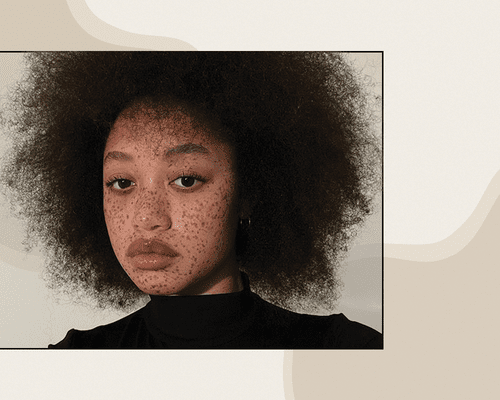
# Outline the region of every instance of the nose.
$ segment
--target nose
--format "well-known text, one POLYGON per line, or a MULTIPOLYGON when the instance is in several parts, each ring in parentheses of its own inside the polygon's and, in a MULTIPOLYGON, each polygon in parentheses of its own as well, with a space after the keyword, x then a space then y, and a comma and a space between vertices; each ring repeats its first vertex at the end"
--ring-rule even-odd
POLYGON ((156 193, 151 191, 146 191, 138 200, 136 211, 134 217, 134 223, 135 227, 143 230, 150 231, 162 229, 166 230, 171 228, 171 219, 169 214, 170 210, 167 201, 156 193))

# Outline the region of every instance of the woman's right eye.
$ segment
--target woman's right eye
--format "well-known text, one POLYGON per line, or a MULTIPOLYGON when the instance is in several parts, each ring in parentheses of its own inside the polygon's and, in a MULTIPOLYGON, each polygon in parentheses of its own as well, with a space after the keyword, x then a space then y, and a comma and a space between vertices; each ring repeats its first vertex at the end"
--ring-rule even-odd
POLYGON ((123 191, 128 188, 135 185, 135 183, 127 179, 113 179, 113 180, 107 183, 107 186, 112 188, 116 190, 123 191))

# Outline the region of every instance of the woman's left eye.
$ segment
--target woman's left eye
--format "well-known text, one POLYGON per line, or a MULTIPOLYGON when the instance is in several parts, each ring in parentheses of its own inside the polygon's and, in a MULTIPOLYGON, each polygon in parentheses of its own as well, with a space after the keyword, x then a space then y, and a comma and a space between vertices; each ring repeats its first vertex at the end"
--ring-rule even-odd
POLYGON ((202 180, 192 176, 183 176, 178 178, 173 182, 178 186, 184 188, 191 188, 200 182, 202 180))

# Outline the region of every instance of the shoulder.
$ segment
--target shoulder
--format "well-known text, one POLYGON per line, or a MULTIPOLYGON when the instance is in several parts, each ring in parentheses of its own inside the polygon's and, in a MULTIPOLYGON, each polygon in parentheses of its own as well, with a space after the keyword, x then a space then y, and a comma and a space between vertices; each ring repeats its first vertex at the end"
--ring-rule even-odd
POLYGON ((281 331, 281 336, 285 339, 284 348, 305 349, 383 349, 382 335, 374 329, 360 323, 349 320, 343 313, 324 316, 297 313, 280 308, 265 301, 256 296, 260 311, 260 316, 263 320, 262 326, 267 327, 271 326, 275 332, 281 331))
POLYGON ((136 344, 127 343, 131 337, 136 337, 144 328, 144 321, 142 315, 143 309, 141 309, 123 318, 109 324, 99 326, 89 330, 82 330, 72 329, 68 332, 63 340, 54 345, 47 346, 52 349, 58 349, 62 348, 69 349, 93 349, 116 348, 127 348, 136 344))
POLYGON ((346 349, 383 349, 383 338, 381 333, 370 327, 355 321, 351 321, 343 314, 335 314, 327 317, 330 324, 330 332, 331 342, 335 344, 335 348, 346 349))

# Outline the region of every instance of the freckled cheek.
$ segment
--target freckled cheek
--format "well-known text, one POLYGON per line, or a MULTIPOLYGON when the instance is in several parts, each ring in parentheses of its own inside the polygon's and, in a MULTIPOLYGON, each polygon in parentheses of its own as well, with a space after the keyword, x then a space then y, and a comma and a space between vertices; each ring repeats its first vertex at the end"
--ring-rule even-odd
POLYGON ((109 236, 114 248, 119 247, 121 242, 127 240, 127 235, 128 231, 127 227, 130 223, 131 219, 131 214, 129 209, 126 204, 118 200, 107 198, 105 196, 103 208, 104 212, 105 220, 109 236))
POLYGON ((183 210, 177 218, 172 221, 183 229, 178 229, 182 234, 184 240, 203 246, 210 242, 219 241, 227 236, 228 225, 231 213, 230 202, 219 197, 195 203, 192 207, 183 210))

